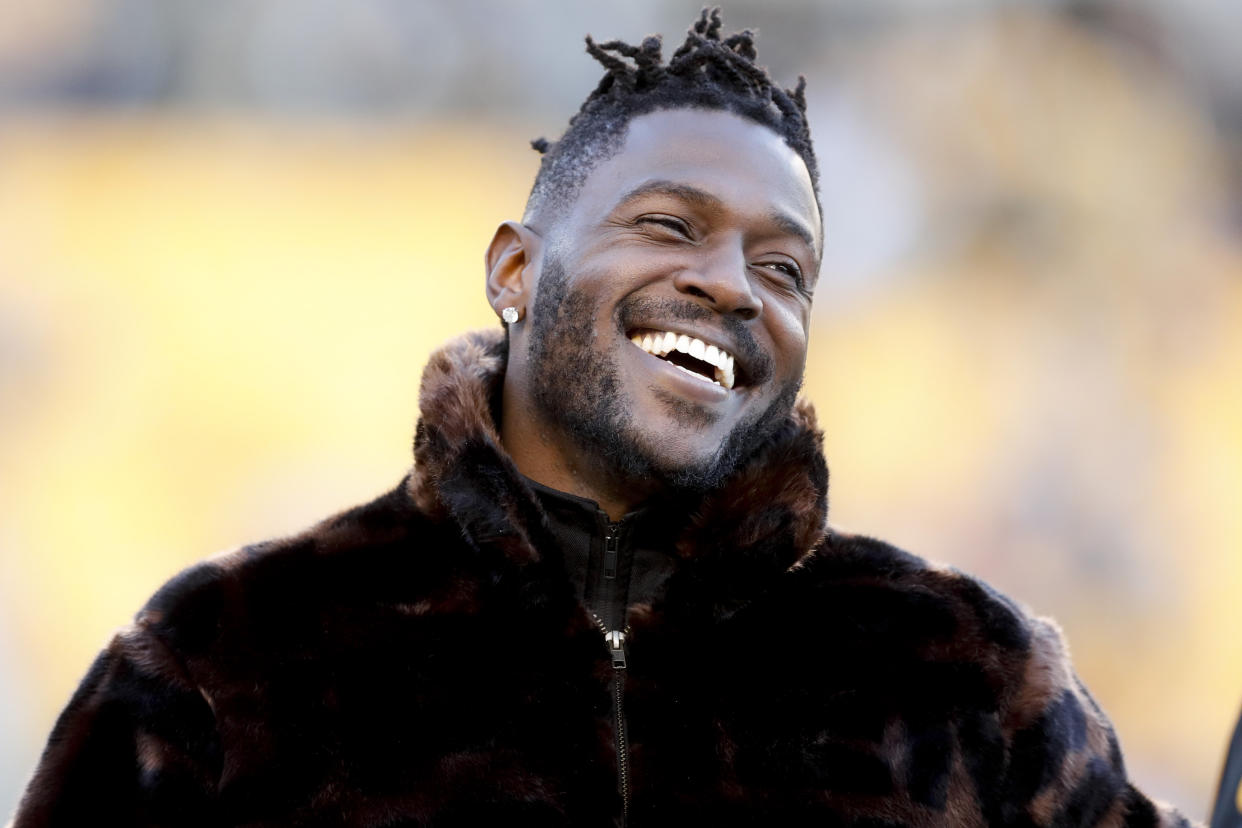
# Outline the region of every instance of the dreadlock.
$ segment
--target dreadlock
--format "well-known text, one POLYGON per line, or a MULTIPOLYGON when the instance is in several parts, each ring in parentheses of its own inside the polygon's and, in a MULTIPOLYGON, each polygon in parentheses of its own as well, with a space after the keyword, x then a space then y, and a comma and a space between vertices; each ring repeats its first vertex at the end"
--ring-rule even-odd
POLYGON ((527 204, 527 219, 551 210, 557 211, 571 203, 591 170, 619 149, 631 119, 656 110, 683 108, 727 110, 774 130, 805 162, 818 197, 818 172, 806 117, 805 78, 800 75, 795 90, 785 90, 775 84, 765 68, 757 65, 753 31, 747 30, 722 38, 720 9, 704 9, 688 32, 686 40, 664 64, 660 35, 647 36, 638 47, 616 40, 598 44, 588 35, 585 50, 605 67, 605 75, 571 120, 562 138, 554 144, 541 137, 530 144, 544 156, 527 204))

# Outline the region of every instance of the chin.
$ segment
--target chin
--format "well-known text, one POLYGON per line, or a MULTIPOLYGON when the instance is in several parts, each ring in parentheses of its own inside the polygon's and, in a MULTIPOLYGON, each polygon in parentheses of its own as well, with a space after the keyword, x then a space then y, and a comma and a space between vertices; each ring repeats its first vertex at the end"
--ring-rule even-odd
POLYGON ((689 493, 700 493, 718 488, 761 448, 788 417, 797 394, 798 384, 791 384, 767 406, 724 431, 717 422, 714 428, 698 427, 677 419, 667 421, 663 430, 653 433, 634 434, 632 427, 614 433, 612 444, 601 451, 601 459, 612 462, 619 476, 634 480, 657 480, 665 490, 689 493))
POLYGON ((698 450, 689 446, 670 447, 666 444, 655 452, 644 452, 636 448, 633 455, 640 456, 647 454, 642 464, 647 468, 647 477, 660 481, 664 488, 682 491, 699 491, 714 488, 732 473, 736 465, 735 459, 721 456, 720 445, 698 450))

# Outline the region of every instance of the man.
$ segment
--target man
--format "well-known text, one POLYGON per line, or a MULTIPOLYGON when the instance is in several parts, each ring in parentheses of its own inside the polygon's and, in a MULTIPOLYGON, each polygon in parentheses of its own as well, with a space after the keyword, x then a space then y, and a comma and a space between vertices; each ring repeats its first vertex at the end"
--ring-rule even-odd
POLYGON ((501 225, 487 252, 487 294, 506 331, 466 336, 435 355, 424 373, 413 471, 393 492, 291 538, 249 547, 186 571, 164 587, 98 659, 57 724, 17 816, 16 825, 476 825, 506 823, 553 825, 1182 825, 1128 783, 1112 728, 1071 671, 1057 631, 973 580, 869 539, 838 534, 825 526, 827 473, 811 408, 797 402, 823 237, 802 90, 782 91, 757 67, 750 33, 721 38, 719 13, 705 13, 666 64, 658 42, 587 44, 608 72, 558 143, 535 142, 546 153, 522 222, 501 225))

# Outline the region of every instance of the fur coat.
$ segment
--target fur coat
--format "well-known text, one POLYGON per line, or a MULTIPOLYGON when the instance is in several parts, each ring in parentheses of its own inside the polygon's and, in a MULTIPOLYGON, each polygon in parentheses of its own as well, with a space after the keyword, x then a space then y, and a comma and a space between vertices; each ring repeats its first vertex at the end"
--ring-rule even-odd
MULTIPOLYGON (((540 507, 500 445, 493 414, 506 356, 501 336, 467 335, 434 356, 424 374, 414 470, 394 491, 291 538, 254 545, 193 567, 170 581, 100 655, 58 721, 16 816, 16 828, 88 824, 186 826, 453 826, 511 824, 606 826, 622 821, 609 685, 614 669, 599 631, 573 593, 540 507)), ((679 825, 960 826, 1147 826, 1184 824, 1129 784, 1112 727, 1072 671, 1058 631, 969 576, 933 565, 873 539, 836 533, 826 526, 827 472, 812 412, 803 404, 727 485, 704 499, 676 542, 677 566, 656 601, 631 608, 628 668, 624 674, 633 826, 679 825)))

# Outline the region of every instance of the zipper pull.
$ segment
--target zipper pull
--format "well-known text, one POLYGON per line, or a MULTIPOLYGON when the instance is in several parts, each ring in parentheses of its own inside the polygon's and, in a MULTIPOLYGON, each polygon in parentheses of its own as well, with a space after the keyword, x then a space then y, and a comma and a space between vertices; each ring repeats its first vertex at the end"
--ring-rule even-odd
POLYGON ((610 524, 605 534, 604 573, 605 579, 615 579, 617 574, 619 547, 618 529, 614 524, 610 524))
POLYGON ((622 631, 614 630, 605 633, 606 642, 609 648, 612 660, 612 665, 615 670, 624 670, 626 667, 626 657, 624 647, 626 634, 622 631))

